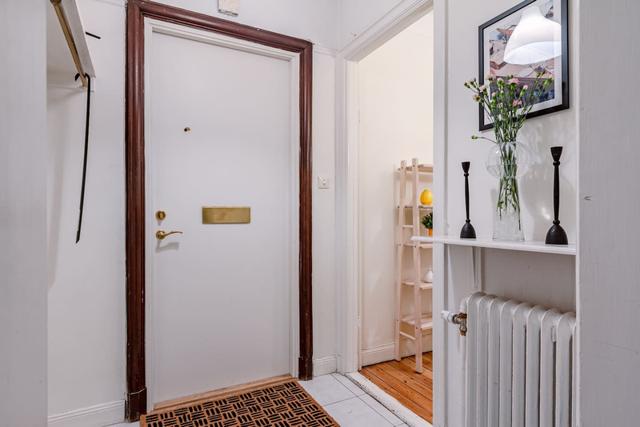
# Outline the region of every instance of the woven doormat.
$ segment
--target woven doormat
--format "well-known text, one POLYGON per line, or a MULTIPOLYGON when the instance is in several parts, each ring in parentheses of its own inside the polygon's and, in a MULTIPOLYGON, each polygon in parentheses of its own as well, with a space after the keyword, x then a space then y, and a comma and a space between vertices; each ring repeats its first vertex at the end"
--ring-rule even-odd
POLYGON ((306 427, 339 426, 307 392, 294 379, 281 383, 244 391, 218 398, 212 398, 190 403, 185 406, 158 411, 142 417, 140 423, 142 427, 201 427, 205 426, 224 427, 274 426, 279 427, 306 427))

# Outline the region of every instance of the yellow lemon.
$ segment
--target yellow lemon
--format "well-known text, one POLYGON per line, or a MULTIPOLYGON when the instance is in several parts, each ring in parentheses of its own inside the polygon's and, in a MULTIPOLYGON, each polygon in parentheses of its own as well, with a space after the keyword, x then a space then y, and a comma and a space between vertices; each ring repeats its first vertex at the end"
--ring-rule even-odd
POLYGON ((426 188, 422 192, 420 196, 420 200, 421 204, 427 206, 431 206, 433 202, 433 194, 430 189, 426 188))

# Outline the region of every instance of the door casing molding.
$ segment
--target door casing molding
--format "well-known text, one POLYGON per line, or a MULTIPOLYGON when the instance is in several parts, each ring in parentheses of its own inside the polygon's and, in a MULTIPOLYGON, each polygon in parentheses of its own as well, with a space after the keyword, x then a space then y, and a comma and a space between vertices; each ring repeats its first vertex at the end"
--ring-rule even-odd
POLYGON ((127 8, 126 89, 126 242, 127 388, 126 419, 135 421, 146 412, 147 404, 145 310, 146 237, 145 138, 145 61, 145 18, 211 32, 227 36, 229 44, 237 38, 239 47, 244 41, 294 53, 299 57, 294 60, 299 71, 298 103, 299 107, 299 179, 297 184, 299 191, 298 272, 298 306, 299 340, 298 375, 303 380, 312 379, 312 356, 313 352, 312 329, 312 165, 311 139, 312 119, 312 64, 313 44, 307 41, 231 22, 203 14, 144 0, 129 0, 127 8))

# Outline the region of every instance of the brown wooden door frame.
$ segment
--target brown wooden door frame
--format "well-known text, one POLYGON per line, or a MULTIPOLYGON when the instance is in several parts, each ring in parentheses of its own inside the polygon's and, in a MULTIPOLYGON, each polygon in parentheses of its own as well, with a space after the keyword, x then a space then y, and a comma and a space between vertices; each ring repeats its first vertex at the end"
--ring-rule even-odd
POLYGON ((299 229, 299 318, 300 340, 299 377, 304 380, 312 378, 312 171, 311 133, 312 125, 312 58, 313 44, 307 41, 219 19, 211 16, 145 0, 129 0, 127 8, 126 87, 126 279, 127 344, 127 393, 126 418, 133 422, 146 412, 147 401, 145 349, 145 227, 146 217, 145 202, 144 111, 144 18, 150 18, 219 33, 300 54, 300 89, 299 108, 300 112, 299 229))

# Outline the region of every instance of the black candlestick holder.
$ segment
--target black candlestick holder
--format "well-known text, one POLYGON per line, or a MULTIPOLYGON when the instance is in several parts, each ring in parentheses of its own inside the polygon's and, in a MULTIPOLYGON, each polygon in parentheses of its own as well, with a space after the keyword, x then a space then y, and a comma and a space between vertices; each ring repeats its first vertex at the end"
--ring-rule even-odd
POLYGON ((559 200, 560 196, 559 179, 559 172, 560 158, 564 147, 558 146, 550 148, 553 159, 554 171, 554 219, 552 227, 549 230, 546 236, 545 243, 551 245, 568 245, 568 239, 565 230, 560 226, 559 215, 559 200))
POLYGON ((462 228, 460 235, 461 239, 476 239, 476 234, 475 230, 470 221, 469 208, 469 185, 468 181, 470 165, 470 161, 465 161, 467 162, 462 162, 462 168, 464 173, 465 181, 465 195, 466 215, 466 219, 465 223, 462 228))

